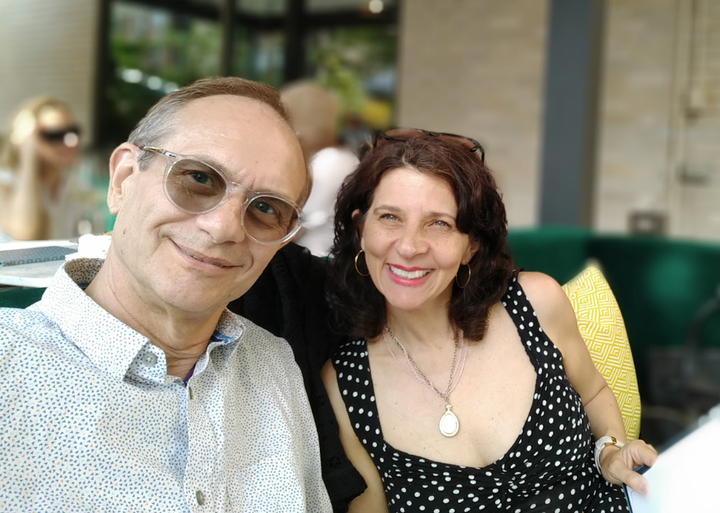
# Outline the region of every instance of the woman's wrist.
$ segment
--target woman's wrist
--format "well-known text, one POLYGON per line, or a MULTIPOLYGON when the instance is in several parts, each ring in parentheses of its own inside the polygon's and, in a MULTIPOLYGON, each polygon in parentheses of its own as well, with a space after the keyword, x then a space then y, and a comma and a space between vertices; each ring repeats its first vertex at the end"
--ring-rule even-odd
POLYGON ((626 444, 611 436, 603 436, 595 442, 595 463, 599 473, 602 475, 603 464, 612 453, 619 450, 626 444))

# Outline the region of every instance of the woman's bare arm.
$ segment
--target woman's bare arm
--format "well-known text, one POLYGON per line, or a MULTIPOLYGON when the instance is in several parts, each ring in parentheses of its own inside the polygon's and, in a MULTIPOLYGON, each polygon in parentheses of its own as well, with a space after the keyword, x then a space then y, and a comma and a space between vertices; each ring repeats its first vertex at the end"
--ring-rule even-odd
POLYGON ((336 374, 331 362, 327 361, 322 370, 322 378, 339 426, 340 438, 346 454, 349 460, 362 476, 367 484, 367 489, 350 504, 348 513, 383 513, 388 512, 387 504, 383 486, 379 473, 372 460, 360 441, 355 434, 348 415, 337 383, 336 374))

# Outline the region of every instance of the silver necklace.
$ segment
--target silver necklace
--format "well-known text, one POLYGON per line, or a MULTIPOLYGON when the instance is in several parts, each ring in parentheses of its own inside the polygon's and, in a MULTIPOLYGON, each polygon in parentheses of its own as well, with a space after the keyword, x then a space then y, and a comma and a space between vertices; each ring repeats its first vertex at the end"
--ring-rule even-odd
POLYGON ((452 410, 452 406, 449 401, 449 396, 458 384, 463 371, 467 353, 467 345, 464 337, 460 336, 455 338, 454 351, 449 380, 445 391, 441 392, 421 370, 409 354, 407 350, 387 324, 386 323, 385 329, 395 343, 401 350, 405 358, 409 365, 409 369, 401 364, 399 360, 396 356, 386 338, 384 337, 386 345, 392 356, 401 367, 412 375, 419 381, 428 387, 437 395, 445 401, 445 412, 441 417, 439 423, 439 429, 442 434, 447 437, 455 436, 459 430, 459 420, 452 410), (458 353, 460 353, 460 357, 458 361, 458 353), (458 341, 462 341, 461 345, 458 341))

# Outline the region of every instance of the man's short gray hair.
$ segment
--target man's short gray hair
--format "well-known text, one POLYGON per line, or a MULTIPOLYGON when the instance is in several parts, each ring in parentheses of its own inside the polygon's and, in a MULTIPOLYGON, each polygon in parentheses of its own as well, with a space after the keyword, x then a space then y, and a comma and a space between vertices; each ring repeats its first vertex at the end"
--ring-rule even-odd
MULTIPOLYGON (((290 118, 278 91, 270 85, 236 77, 210 77, 201 79, 168 94, 159 100, 138 123, 127 138, 129 142, 139 147, 158 145, 161 139, 176 130, 174 120, 177 113, 191 101, 207 97, 222 95, 238 96, 255 100, 264 103, 271 108, 291 127, 290 118)), ((311 182, 306 160, 305 167, 306 179, 302 194, 298 201, 302 207, 310 194, 311 182)), ((152 153, 142 152, 139 158, 140 169, 145 169, 153 157, 152 153)))

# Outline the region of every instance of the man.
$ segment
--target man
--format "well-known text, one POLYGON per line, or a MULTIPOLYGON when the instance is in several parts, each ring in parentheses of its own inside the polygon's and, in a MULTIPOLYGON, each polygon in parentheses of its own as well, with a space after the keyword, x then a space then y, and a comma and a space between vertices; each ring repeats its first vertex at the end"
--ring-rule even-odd
POLYGON ((294 127, 308 159, 313 178, 313 189, 304 207, 305 218, 301 231, 295 239, 296 243, 307 248, 315 255, 323 257, 328 255, 333 244, 334 230, 334 213, 335 199, 344 180, 357 166, 359 162, 355 154, 340 145, 339 136, 340 109, 336 99, 329 90, 310 80, 302 80, 283 87, 281 95, 290 115, 294 127))
POLYGON ((309 193, 308 177, 301 150, 276 92, 267 86, 235 78, 204 79, 161 99, 110 157, 108 204, 116 219, 107 260, 72 260, 61 269, 40 301, 26 310, 0 309, 0 421, 0 511, 249 511, 330 511, 330 503, 321 479, 317 436, 300 372, 286 343, 225 309, 228 303, 246 293, 279 248, 298 230, 299 208, 309 193))

